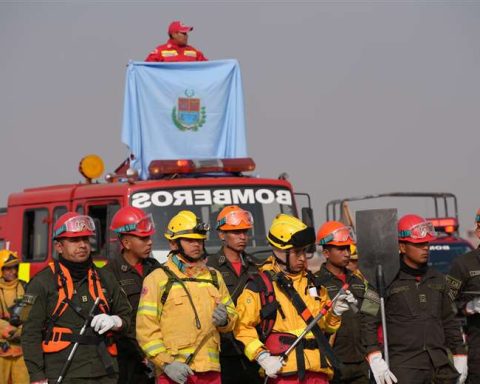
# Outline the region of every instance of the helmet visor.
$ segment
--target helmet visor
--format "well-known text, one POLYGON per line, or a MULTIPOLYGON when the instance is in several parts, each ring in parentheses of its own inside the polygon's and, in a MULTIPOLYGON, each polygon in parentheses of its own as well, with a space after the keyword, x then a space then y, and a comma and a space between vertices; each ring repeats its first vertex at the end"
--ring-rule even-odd
POLYGON ((148 214, 137 222, 138 223, 130 223, 123 226, 115 229, 114 232, 117 233, 126 233, 136 231, 134 232, 143 233, 149 233, 154 230, 155 226, 153 218, 151 214, 148 214))
POLYGON ((249 211, 243 210, 230 211, 225 217, 224 217, 217 222, 216 228, 219 229, 224 225, 239 226, 242 222, 246 225, 252 227, 254 222, 253 216, 249 211))
POLYGON ((94 232, 95 230, 95 225, 93 220, 90 216, 81 215, 67 219, 64 224, 55 231, 53 235, 54 238, 66 232, 71 233, 77 233, 85 231, 89 231, 94 232))
POLYGON ((399 237, 402 238, 408 237, 415 240, 419 240, 432 237, 436 237, 436 233, 434 227, 432 223, 427 221, 425 222, 414 225, 410 230, 404 230, 399 233, 399 237))
POLYGON ((325 238, 321 239, 319 243, 320 245, 324 245, 333 242, 343 243, 349 240, 355 243, 356 241, 356 237, 353 228, 349 226, 345 226, 335 230, 327 236, 325 238))

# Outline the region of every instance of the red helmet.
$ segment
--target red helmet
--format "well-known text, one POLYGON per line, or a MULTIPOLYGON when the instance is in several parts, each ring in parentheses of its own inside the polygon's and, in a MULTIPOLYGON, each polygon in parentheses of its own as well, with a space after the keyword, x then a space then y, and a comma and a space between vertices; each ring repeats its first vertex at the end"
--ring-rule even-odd
POLYGON ((93 219, 89 216, 70 211, 66 213, 59 217, 54 226, 53 231, 53 239, 64 238, 68 238, 90 236, 95 236, 95 225, 93 219))
POLYGON ((232 206, 227 206, 222 209, 217 218, 216 229, 223 231, 237 230, 248 229, 252 228, 253 224, 253 218, 250 212, 243 209, 235 205, 230 205, 232 206))
POLYGON ((117 211, 115 215, 113 216, 110 228, 113 231, 118 234, 128 234, 143 237, 151 236, 155 231, 154 221, 151 214, 145 213, 142 209, 130 206, 125 206, 117 211))
POLYGON ((398 236, 400 241, 415 243, 419 243, 428 242, 432 241, 436 239, 436 235, 434 227, 432 223, 428 221, 424 218, 420 216, 412 214, 407 214, 402 217, 398 222, 398 236))
POLYGON ((354 232, 352 227, 346 225, 340 222, 336 221, 328 221, 322 225, 318 231, 317 236, 317 243, 320 245, 328 245, 341 246, 354 245, 356 240, 354 232))

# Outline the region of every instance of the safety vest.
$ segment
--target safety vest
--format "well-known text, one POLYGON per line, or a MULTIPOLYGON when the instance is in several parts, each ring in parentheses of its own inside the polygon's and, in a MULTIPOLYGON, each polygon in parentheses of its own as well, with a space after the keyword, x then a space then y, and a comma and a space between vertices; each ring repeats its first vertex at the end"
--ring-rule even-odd
MULTIPOLYGON (((52 314, 49 318, 44 333, 44 339, 42 343, 42 348, 45 353, 51 353, 58 352, 65 349, 73 342, 83 344, 100 344, 105 342, 109 354, 113 356, 117 356, 117 349, 110 332, 106 336, 92 335, 75 335, 72 330, 68 328, 55 326, 55 324, 69 306, 80 317, 85 318, 87 315, 83 313, 82 309, 71 301, 74 293, 74 284, 68 269, 57 261, 48 264, 56 279, 56 284, 58 291, 58 299, 54 310, 52 314)), ((101 282, 95 267, 91 267, 88 271, 88 291, 93 301, 100 297, 99 310, 103 313, 109 313, 109 306, 102 289, 101 282)))

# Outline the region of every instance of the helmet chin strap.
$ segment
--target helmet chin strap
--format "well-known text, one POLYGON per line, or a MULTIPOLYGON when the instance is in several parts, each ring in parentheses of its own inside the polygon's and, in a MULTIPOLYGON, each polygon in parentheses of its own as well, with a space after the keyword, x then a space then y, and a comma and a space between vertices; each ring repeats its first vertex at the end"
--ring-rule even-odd
POLYGON ((285 268, 286 271, 290 274, 296 274, 296 272, 292 271, 290 267, 290 249, 288 249, 285 251, 286 257, 286 261, 281 260, 274 252, 274 255, 278 263, 282 265, 281 266, 285 268))
POLYGON ((206 251, 205 244, 203 244, 203 253, 201 257, 199 258, 193 258, 185 254, 185 252, 181 244, 180 239, 179 237, 177 240, 176 238, 176 243, 178 248, 177 251, 185 260, 191 263, 194 263, 199 261, 200 260, 205 259, 208 255, 206 251))

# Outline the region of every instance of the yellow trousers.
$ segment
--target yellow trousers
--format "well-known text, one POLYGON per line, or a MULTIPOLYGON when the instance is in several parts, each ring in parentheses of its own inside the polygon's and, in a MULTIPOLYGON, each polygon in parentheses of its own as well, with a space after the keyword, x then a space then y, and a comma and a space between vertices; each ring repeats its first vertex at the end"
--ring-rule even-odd
POLYGON ((14 357, 8 356, 0 357, 0 383, 11 384, 30 384, 29 375, 22 355, 14 357))

